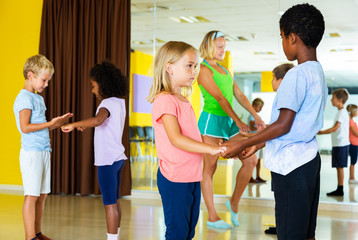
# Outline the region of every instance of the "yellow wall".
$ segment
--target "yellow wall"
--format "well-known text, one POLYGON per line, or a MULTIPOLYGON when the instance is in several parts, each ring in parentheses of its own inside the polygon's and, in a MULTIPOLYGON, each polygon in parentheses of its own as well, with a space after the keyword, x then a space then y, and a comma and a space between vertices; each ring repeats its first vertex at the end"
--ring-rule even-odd
POLYGON ((130 126, 152 126, 151 115, 152 114, 144 113, 137 113, 133 112, 133 74, 138 74, 153 77, 153 59, 152 55, 147 54, 137 51, 133 51, 135 52, 131 52, 130 69, 130 107, 129 122, 130 126))
POLYGON ((1 130, 0 145, 0 184, 22 185, 19 164, 20 135, 16 127, 14 115, 12 108, 16 96, 24 84, 24 79, 22 75, 22 70, 24 62, 29 56, 37 54, 39 49, 40 28, 42 11, 42 0, 15 0, 0 0, 0 50, 1 54, 0 61, 0 69, 1 75, 0 79, 2 91, 0 95, 0 101, 2 105, 2 109, 0 121, 1 130))
POLYGON ((261 73, 261 92, 273 92, 273 90, 271 82, 273 78, 273 75, 271 71, 265 71, 261 73))
POLYGON ((199 120, 200 114, 200 90, 196 77, 194 84, 193 83, 192 93, 190 97, 190 101, 192 105, 195 115, 197 120, 199 120))

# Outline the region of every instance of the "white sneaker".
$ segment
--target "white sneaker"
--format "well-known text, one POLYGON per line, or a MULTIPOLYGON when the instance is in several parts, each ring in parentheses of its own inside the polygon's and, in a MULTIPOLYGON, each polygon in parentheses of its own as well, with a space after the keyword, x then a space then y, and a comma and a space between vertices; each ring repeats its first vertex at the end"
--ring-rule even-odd
POLYGON ((349 179, 349 184, 358 184, 358 180, 353 179, 349 179))

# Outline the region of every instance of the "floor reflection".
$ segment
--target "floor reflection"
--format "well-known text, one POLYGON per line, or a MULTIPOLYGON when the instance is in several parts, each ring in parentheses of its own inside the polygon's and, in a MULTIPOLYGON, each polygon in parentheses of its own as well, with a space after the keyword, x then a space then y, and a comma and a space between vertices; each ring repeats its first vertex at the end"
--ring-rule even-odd
MULTIPOLYGON (((101 197, 90 197, 55 195, 50 195, 46 204, 42 231, 54 239, 58 240, 79 239, 103 240, 106 239, 106 228, 104 212, 101 197)), ((123 213, 121 228, 121 235, 120 239, 133 240, 164 240, 165 225, 164 224, 163 211, 160 200, 156 199, 134 199, 127 197, 120 200, 123 213)), ((237 240, 241 239, 254 240, 265 240, 276 239, 276 236, 264 235, 264 230, 269 226, 274 225, 274 213, 272 208, 252 206, 241 206, 239 217, 240 226, 229 230, 210 229, 206 227, 207 212, 202 202, 200 216, 196 231, 195 240, 237 240)), ((358 214, 349 212, 341 213, 336 211, 328 212, 319 212, 316 240, 353 240, 358 239, 358 214)), ((24 232, 22 223, 21 210, 24 196, 5 194, 0 193, 0 239, 24 239, 24 232)), ((220 204, 215 206, 221 218, 228 221, 230 217, 224 204, 220 204)))
MULTIPOLYGON (((336 202, 357 203, 358 199, 358 184, 348 184, 348 168, 345 168, 344 193, 344 197, 329 197, 325 194, 336 189, 337 185, 336 169, 331 167, 331 155, 322 155, 321 184, 320 201, 329 202, 336 202)), ((131 161, 132 177, 132 188, 136 190, 150 190, 157 191, 156 176, 158 165, 157 158, 150 155, 146 155, 131 161)), ((230 196, 232 194, 235 184, 236 175, 242 165, 240 160, 235 160, 231 159, 227 160, 223 159, 219 159, 217 169, 213 179, 214 187, 214 194, 230 196)), ((250 183, 243 193, 243 198, 252 198, 273 199, 273 193, 271 190, 271 179, 270 172, 265 168, 263 166, 261 160, 261 177, 268 181, 265 183, 250 183)), ((154 153, 156 152, 154 148, 154 153)))

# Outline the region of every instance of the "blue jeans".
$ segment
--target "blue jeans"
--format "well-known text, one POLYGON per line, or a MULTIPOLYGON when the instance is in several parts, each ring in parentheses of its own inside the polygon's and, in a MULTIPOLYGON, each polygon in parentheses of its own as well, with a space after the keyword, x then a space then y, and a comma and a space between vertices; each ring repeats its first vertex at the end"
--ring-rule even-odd
POLYGON ((201 195, 201 189, 200 182, 179 183, 170 181, 165 178, 158 168, 157 179, 157 183, 163 206, 166 228, 165 239, 170 240, 185 240, 192 239, 195 234, 195 228, 199 218, 201 195))

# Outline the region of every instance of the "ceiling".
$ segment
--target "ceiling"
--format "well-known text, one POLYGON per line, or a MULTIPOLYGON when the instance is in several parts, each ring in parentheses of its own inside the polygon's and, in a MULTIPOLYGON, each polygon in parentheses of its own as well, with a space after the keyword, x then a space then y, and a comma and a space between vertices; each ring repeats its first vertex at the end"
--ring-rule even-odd
POLYGON ((328 86, 335 86, 358 87, 358 0, 312 0, 304 1, 282 0, 156 0, 150 1, 138 0, 131 0, 132 21, 131 29, 132 49, 141 51, 146 53, 153 54, 153 39, 158 39, 155 44, 155 51, 165 42, 172 40, 178 40, 187 42, 198 48, 205 34, 212 30, 220 30, 225 34, 244 38, 248 41, 227 41, 226 50, 232 54, 235 73, 270 71, 276 66, 287 61, 283 53, 279 31, 279 20, 282 13, 293 5, 304 2, 315 5, 324 15, 326 26, 326 30, 323 38, 317 49, 318 53, 318 59, 321 63, 326 73, 326 78, 328 86), (181 16, 200 16, 210 21, 197 23, 177 23, 169 18, 181 16), (331 37, 331 33, 338 33, 340 37, 331 37))

